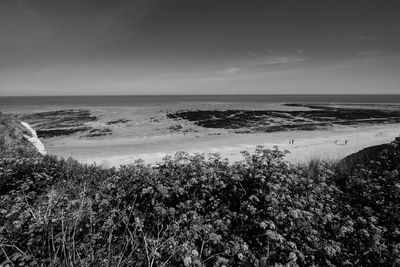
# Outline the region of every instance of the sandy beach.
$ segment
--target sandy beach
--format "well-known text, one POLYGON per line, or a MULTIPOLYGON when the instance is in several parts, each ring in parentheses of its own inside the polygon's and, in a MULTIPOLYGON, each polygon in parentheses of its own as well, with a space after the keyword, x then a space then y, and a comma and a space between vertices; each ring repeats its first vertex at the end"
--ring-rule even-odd
MULTIPOLYGON (((62 126, 74 127, 79 130, 71 134, 53 135, 45 131, 46 138, 41 138, 48 153, 65 158, 71 157, 83 163, 94 163, 105 167, 125 165, 140 159, 148 163, 160 162, 166 155, 173 155, 179 151, 185 151, 191 154, 198 153, 217 153, 233 162, 242 159, 241 151, 254 151, 257 145, 261 145, 270 148, 276 146, 281 150, 288 150, 287 160, 292 163, 305 162, 313 158, 333 160, 342 158, 366 147, 390 142, 400 135, 400 123, 372 122, 364 122, 364 117, 347 119, 350 108, 374 110, 374 118, 367 114, 368 118, 376 119, 380 109, 383 117, 388 112, 399 112, 399 105, 370 105, 366 106, 352 105, 334 105, 346 110, 344 120, 337 119, 344 114, 335 112, 331 117, 318 112, 309 114, 310 108, 302 105, 285 105, 281 103, 226 103, 212 102, 190 103, 183 102, 162 105, 124 106, 97 106, 91 107, 73 106, 41 106, 40 109, 34 108, 19 109, 15 107, 6 111, 11 113, 30 114, 24 117, 38 130, 50 127, 56 122, 62 126), (218 116, 226 116, 221 119, 226 127, 203 127, 205 120, 188 120, 180 118, 172 119, 167 115, 182 110, 197 110, 196 116, 205 116, 210 111, 216 111, 218 116), (285 130, 267 131, 263 132, 256 128, 252 128, 252 124, 270 126, 289 127, 285 130), (311 120, 316 129, 301 130, 290 128, 299 122, 300 127, 311 120), (261 121, 263 113, 272 110, 273 114, 269 114, 261 121), (329 120, 334 121, 329 127, 322 126, 329 120), (246 124, 238 128, 235 123, 246 124), (233 115, 222 113, 231 110, 233 115), (247 111, 259 113, 246 115, 247 111), (252 122, 252 116, 256 117, 257 121, 252 122), (294 144, 289 143, 294 139, 294 144)), ((399 117, 392 117, 394 113, 387 117, 391 120, 399 117)), ((211 122, 216 121, 211 117, 211 122)), ((56 128, 56 134, 60 129, 56 128)))
POLYGON ((46 146, 49 153, 65 157, 72 157, 84 163, 94 163, 104 166, 117 166, 131 163, 135 160, 141 159, 148 163, 154 163, 159 161, 164 157, 180 151, 185 151, 189 153, 218 153, 232 161, 241 159, 241 151, 254 151, 257 145, 261 145, 271 148, 275 146, 282 150, 291 151, 285 158, 292 163, 305 162, 313 158, 330 159, 339 159, 345 156, 358 151, 366 147, 391 142, 400 134, 400 124, 396 125, 356 127, 346 127, 329 130, 313 131, 303 131, 276 133, 215 136, 204 138, 198 138, 191 136, 184 137, 177 135, 149 138, 145 140, 124 138, 124 139, 105 140, 101 142, 84 140, 78 142, 71 140, 65 140, 59 143, 51 143, 46 146), (289 140, 294 140, 295 144, 289 144, 289 140), (348 140, 347 146, 343 143, 348 140))

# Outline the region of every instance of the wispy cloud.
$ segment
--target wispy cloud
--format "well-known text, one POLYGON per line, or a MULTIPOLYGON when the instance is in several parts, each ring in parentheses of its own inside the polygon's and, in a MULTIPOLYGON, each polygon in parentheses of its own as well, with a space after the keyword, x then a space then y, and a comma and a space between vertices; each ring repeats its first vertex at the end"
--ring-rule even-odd
POLYGON ((259 54, 246 54, 247 57, 231 62, 226 62, 223 66, 211 68, 204 68, 200 70, 177 74, 179 73, 171 74, 173 73, 159 75, 155 80, 166 81, 176 80, 190 82, 221 82, 245 80, 256 78, 260 76, 272 75, 276 75, 280 73, 292 73, 300 68, 302 63, 310 61, 309 57, 305 56, 303 51, 297 53, 292 55, 271 55, 272 51, 268 51, 267 53, 259 54))
POLYGON ((266 66, 270 65, 274 65, 293 64, 300 63, 308 60, 308 59, 304 57, 300 57, 296 55, 292 56, 272 56, 266 57, 252 64, 256 66, 259 65, 266 65, 266 66))
POLYGON ((236 75, 240 70, 240 68, 234 67, 229 67, 231 68, 227 68, 222 71, 222 73, 224 73, 226 75, 236 75))
POLYGON ((360 57, 373 57, 379 55, 380 55, 384 52, 381 50, 369 50, 365 51, 361 51, 357 52, 357 56, 360 57))
POLYGON ((356 39, 363 41, 371 41, 376 40, 380 37, 378 35, 374 35, 370 34, 371 35, 361 35, 355 36, 355 40, 356 39))

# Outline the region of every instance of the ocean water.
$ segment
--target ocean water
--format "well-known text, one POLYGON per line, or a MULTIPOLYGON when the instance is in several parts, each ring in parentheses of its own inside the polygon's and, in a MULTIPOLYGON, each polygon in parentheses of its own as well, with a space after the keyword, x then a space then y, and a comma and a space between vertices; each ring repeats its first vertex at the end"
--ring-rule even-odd
POLYGON ((93 106, 133 106, 137 107, 144 106, 173 105, 177 103, 241 103, 333 103, 358 103, 365 104, 369 103, 384 104, 400 104, 400 94, 392 95, 385 94, 367 95, 324 95, 308 94, 306 95, 150 95, 130 96, 122 95, 98 96, 29 96, 7 97, 0 97, 0 107, 13 106, 68 106, 84 106, 88 107, 93 106))

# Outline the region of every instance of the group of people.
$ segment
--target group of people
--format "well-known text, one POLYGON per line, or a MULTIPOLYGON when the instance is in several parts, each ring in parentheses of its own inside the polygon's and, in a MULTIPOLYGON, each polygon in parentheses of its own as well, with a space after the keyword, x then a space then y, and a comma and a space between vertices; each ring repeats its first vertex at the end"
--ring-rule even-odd
MULTIPOLYGON (((335 144, 342 144, 347 145, 348 144, 348 140, 343 140, 345 141, 340 142, 340 140, 335 140, 335 144)), ((293 144, 296 142, 293 140, 289 140, 289 144, 293 144)))

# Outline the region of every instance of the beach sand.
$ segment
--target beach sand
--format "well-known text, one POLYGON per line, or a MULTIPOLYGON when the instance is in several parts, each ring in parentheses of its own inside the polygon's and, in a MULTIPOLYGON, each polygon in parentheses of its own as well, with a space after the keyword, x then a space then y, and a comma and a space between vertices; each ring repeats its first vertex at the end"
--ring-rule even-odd
MULTIPOLYGON (((241 151, 253 152, 258 144, 271 148, 277 145, 280 150, 287 150, 291 152, 285 158, 292 163, 305 162, 313 158, 318 158, 332 160, 339 159, 367 147, 391 142, 400 135, 400 124, 365 124, 357 126, 336 126, 323 130, 301 131, 288 131, 265 133, 249 133, 239 134, 226 129, 217 129, 201 127, 187 121, 166 119, 166 112, 183 109, 202 109, 206 110, 215 109, 246 109, 301 110, 308 109, 303 107, 289 107, 279 104, 261 104, 256 105, 243 103, 234 104, 224 103, 198 103, 194 107, 193 103, 181 103, 168 106, 115 107, 78 107, 89 109, 92 114, 98 116, 98 121, 90 122, 94 126, 112 128, 113 135, 90 138, 76 135, 42 139, 48 153, 66 158, 71 157, 83 163, 93 163, 107 167, 125 165, 141 159, 148 163, 154 163, 160 161, 163 157, 174 154, 179 151, 185 151, 192 154, 197 153, 219 153, 233 162, 242 159, 241 151), (128 123, 121 125, 107 125, 107 122, 119 119, 129 119, 128 123), (176 132, 170 128, 178 125, 183 128, 176 132), (289 144, 289 140, 294 140, 294 144, 289 144)), ((24 109, 24 113, 71 108, 77 107, 45 107, 41 106, 40 109, 24 109)), ((11 112, 19 110, 15 108, 11 112)))
POLYGON ((221 136, 207 136, 197 137, 193 135, 186 135, 174 134, 141 138, 123 138, 105 139, 101 141, 64 139, 61 143, 54 143, 46 147, 49 153, 64 157, 72 157, 83 163, 93 163, 107 167, 129 164, 136 160, 141 159, 148 163, 154 163, 159 161, 164 157, 180 151, 185 151, 192 154, 197 153, 219 153, 233 162, 241 159, 241 151, 254 151, 257 145, 262 145, 272 149, 275 145, 281 150, 287 150, 291 152, 285 158, 290 162, 294 163, 301 162, 306 162, 311 159, 316 158, 331 160, 339 159, 367 147, 392 142, 400 133, 400 125, 394 124, 390 125, 351 127, 339 127, 328 130, 279 132, 263 134, 229 134, 221 136), (294 144, 289 144, 289 140, 294 140, 294 144))

